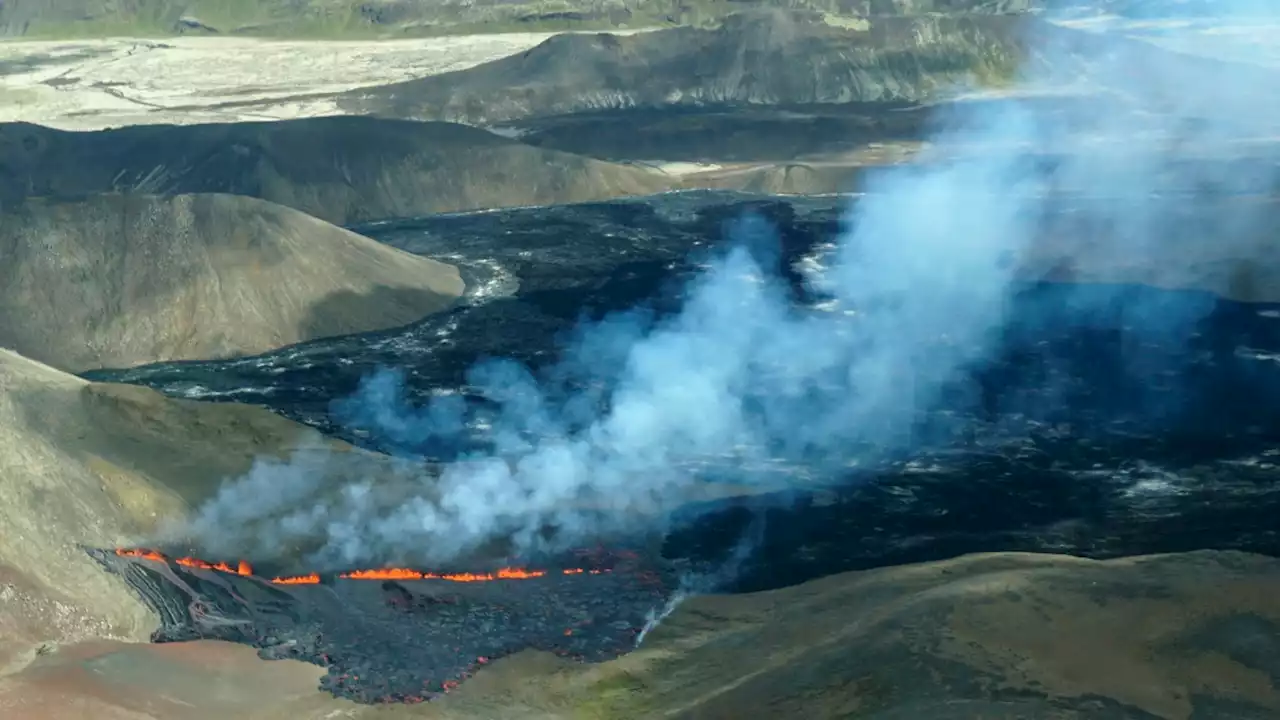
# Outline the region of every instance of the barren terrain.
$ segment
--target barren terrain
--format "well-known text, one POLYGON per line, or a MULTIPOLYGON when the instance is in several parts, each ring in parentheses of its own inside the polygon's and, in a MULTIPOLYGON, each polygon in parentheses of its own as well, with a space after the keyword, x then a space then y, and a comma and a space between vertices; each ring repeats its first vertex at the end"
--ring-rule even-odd
MULTIPOLYGON (((925 120, 938 103, 1026 100, 1009 82, 1026 56, 1069 78, 1062 97, 1153 93, 1176 105, 1183 87, 1211 87, 1229 100, 1234 89, 1278 87, 1280 24, 1157 23, 1096 16, 1052 26, 1069 51, 1057 56, 1015 37, 1015 16, 1037 0, 892 0, 898 17, 872 31, 866 0, 802 0, 819 22, 713 24, 736 0, 671 3, 671 17, 628 0, 592 0, 588 13, 541 0, 465 0, 413 7, 391 0, 281 3, 0 0, 0 33, 95 32, 105 12, 156 37, 0 41, 0 168, 0 717, 27 720, 508 720, 614 720, 746 718, 1248 720, 1280 718, 1280 559, 1214 549, 1100 561, 1053 554, 994 553, 840 574, 769 592, 694 595, 675 606, 632 654, 593 665, 528 651, 499 659, 438 701, 371 708, 317 689, 323 669, 291 660, 262 661, 250 647, 214 642, 147 644, 157 619, 126 585, 91 561, 82 548, 139 545, 266 459, 301 458, 293 469, 325 493, 359 475, 381 489, 397 465, 254 405, 174 400, 142 386, 90 382, 68 373, 162 361, 239 356, 316 338, 402 326, 464 300, 465 254, 502 242, 484 258, 526 296, 542 282, 546 317, 571 318, 586 304, 568 304, 572 284, 637 286, 640 271, 677 266, 622 247, 617 274, 569 251, 608 252, 613 237, 641 233, 648 210, 619 209, 620 221, 568 221, 563 207, 531 221, 571 249, 521 236, 520 213, 483 213, 483 237, 468 236, 464 216, 419 220, 418 241, 442 244, 418 257, 334 225, 521 204, 561 203, 695 186, 813 194, 852 189, 863 167, 905 162, 930 149, 925 120), (629 25, 604 36, 538 32, 449 34, 477 17, 527 28, 629 25), (1105 83, 1150 65, 1175 82, 1105 83), (358 40, 253 39, 283 28, 358 40), (1124 36, 1117 52, 1093 56, 1092 32, 1124 36), (516 271, 518 256, 558 261, 561 270, 516 271), (676 27, 670 34, 624 38, 655 22, 676 27), (964 6, 964 18, 918 14, 964 6)), ((1280 292, 1280 270, 1264 256, 1278 213, 1273 167, 1247 165, 1252 149, 1277 143, 1280 106, 1264 104, 1217 146, 1186 148, 1216 178, 1257 173, 1258 183, 1230 184, 1208 215, 1164 215, 1187 239, 1160 245, 1175 260, 1154 269, 1142 258, 1094 252, 1104 233, 1070 223, 1027 258, 1036 275, 1071 282, 1110 282, 1208 290, 1224 299, 1272 303, 1280 292), (1219 230, 1245 218, 1263 218, 1235 242, 1219 230)), ((553 326, 532 313, 453 318, 440 343, 488 322, 499 352, 553 326)), ((355 375, 388 361, 346 353, 334 364, 355 375)), ((1082 197, 1103 180, 1091 175, 1049 190, 1082 197)), ((771 578, 785 573, 778 556, 756 553, 771 578)), ((883 529, 850 512, 867 542, 883 529)), ((727 214, 685 214, 720 229, 727 214)), ((314 383, 335 385, 317 354, 314 383)), ((301 554, 291 542, 280 542, 276 560, 301 554)), ((1128 135, 1094 145, 1118 154, 1128 135)), ((407 341, 422 365, 443 364, 407 341)), ((1172 548, 1225 546, 1196 540, 1172 548)), ((939 515, 971 512, 953 503, 939 515)))
POLYGON ((405 325, 449 306, 464 290, 456 267, 393 249, 289 208, 248 197, 208 194, 165 198, 145 195, 96 195, 79 201, 31 199, 5 209, 0 227, 0 252, 6 260, 0 271, 0 344, 70 372, 164 361, 253 354, 306 340, 405 325))
MULTIPOLYGON (((245 473, 258 457, 282 456, 302 447, 349 449, 344 443, 321 440, 313 431, 258 407, 169 400, 150 390, 132 386, 90 383, 6 350, 0 350, 0 677, 15 671, 63 644, 102 639, 145 641, 157 621, 124 585, 108 577, 77 547, 78 543, 115 545, 154 531, 211 495, 223 479, 245 473)), ((9 714, 18 698, 0 691, 0 717, 34 717, 23 713, 9 714)), ((69 701, 62 711, 76 713, 81 706, 69 701)))
MULTIPOLYGON (((482 97, 491 75, 510 76, 503 68, 520 66, 515 57, 488 67, 479 67, 535 48, 554 34, 530 32, 387 40, 347 40, 328 42, 230 37, 188 37, 0 42, 0 120, 29 122, 66 130, 89 130, 143 124, 267 121, 375 111, 393 115, 421 115, 423 100, 390 95, 387 86, 403 87, 411 96, 430 86, 443 98, 482 97), (379 98, 371 106, 361 97, 379 98)), ((829 110, 779 108, 772 118, 758 108, 729 116, 708 115, 686 118, 592 117, 539 119, 496 130, 544 148, 666 169, 644 188, 657 190, 663 176, 679 176, 686 187, 716 187, 779 192, 830 192, 850 189, 863 166, 906 161, 920 149, 922 130, 914 119, 905 124, 887 109, 867 109, 861 117, 833 119, 829 110), (744 147, 769 157, 741 157, 744 147), (697 171, 678 163, 703 163, 697 171), (792 147, 777 144, 790 136, 792 147)), ((1063 21, 1064 29, 1083 34, 1106 33, 1185 53, 1272 69, 1279 66, 1272 48, 1280 26, 1274 23, 1230 24, 1148 22, 1106 17, 1063 21)), ((539 97, 559 98, 547 107, 607 106, 635 88, 583 88, 577 80, 558 90, 559 74, 581 64, 552 48, 539 48, 539 57, 566 62, 564 69, 528 79, 539 97), (563 93, 584 92, 578 99, 563 93)), ((947 51, 969 62, 999 66, 1004 41, 981 31, 947 51)), ((941 87, 962 77, 963 72, 913 79, 892 63, 885 67, 899 93, 916 83, 939 94, 925 105, 946 99, 941 87)), ((962 93, 967 100, 1010 99, 1007 86, 962 93)), ((859 70, 861 92, 875 95, 887 76, 859 70)), ((427 115, 471 118, 442 105, 427 115)), ((974 19, 973 28, 1000 27, 999 18, 974 19)), ((1063 86, 1062 93, 1096 92, 1086 81, 1081 87, 1063 86)), ((592 44, 583 38, 560 43, 570 49, 592 44)), ((434 210, 463 209, 474 205, 448 203, 434 210)), ((865 65, 878 51, 859 49, 865 65)), ((614 29, 612 35, 631 35, 645 30, 614 29)), ((590 197, 558 197, 540 201, 565 202, 590 197)), ((829 33, 853 31, 836 22, 829 33)), ((699 92, 691 86, 681 92, 692 97, 699 92)), ((764 37, 775 42, 778 29, 764 37)))
POLYGON ((211 642, 163 646, 95 644, 64 648, 39 657, 24 670, 0 679, 0 710, 17 711, 30 720, 64 720, 85 716, 139 720, 212 720, 230 715, 247 720, 333 720, 344 718, 472 720, 513 717, 572 720, 641 718, 844 717, 877 720, 964 720, 986 718, 1268 718, 1280 712, 1277 688, 1280 573, 1278 561, 1236 553, 1199 552, 1099 562, 1052 555, 996 554, 829 577, 785 590, 750 595, 698 597, 683 604, 632 654, 608 663, 587 666, 531 652, 502 659, 441 701, 379 708, 355 705, 311 690, 321 671, 294 661, 260 661, 247 648, 211 642))
POLYGON ((177 125, 141 125, 102 131, 66 132, 26 123, 0 123, 0 202, 33 196, 71 198, 103 192, 141 193, 168 196, 187 193, 221 193, 254 197, 284 205, 337 225, 463 210, 576 202, 668 190, 672 178, 662 173, 521 143, 481 129, 452 123, 425 123, 364 117, 334 116, 283 121, 177 125))
POLYGON ((334 95, 360 87, 377 85, 462 69, 528 49, 549 37, 552 33, 514 33, 407 40, 320 42, 209 37, 0 42, 0 120, 30 122, 68 130, 98 129, 138 124, 219 122, 284 119, 337 114, 334 95))

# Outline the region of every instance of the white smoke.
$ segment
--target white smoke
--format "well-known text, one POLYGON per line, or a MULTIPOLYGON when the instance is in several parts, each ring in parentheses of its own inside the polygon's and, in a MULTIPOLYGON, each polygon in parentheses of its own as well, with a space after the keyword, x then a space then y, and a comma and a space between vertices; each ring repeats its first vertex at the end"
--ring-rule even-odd
POLYGON ((661 607, 650 609, 646 615, 646 620, 635 640, 635 646, 639 647, 649 635, 681 605, 690 598, 715 592, 736 580, 741 569, 761 539, 764 531, 764 521, 762 516, 757 516, 728 556, 713 569, 700 572, 687 571, 681 574, 677 588, 661 607))
MULTIPOLYGON (((797 311, 768 251, 768 227, 749 217, 732 229, 738 242, 689 288, 683 311, 664 321, 627 313, 585 329, 577 346, 566 351, 575 368, 593 364, 595 384, 567 400, 547 391, 531 373, 510 363, 487 363, 475 376, 499 404, 494 450, 448 466, 439 476, 402 477, 395 504, 375 502, 376 479, 360 478, 318 500, 320 479, 334 476, 300 464, 261 464, 196 513, 197 541, 268 556, 289 545, 318 544, 322 561, 348 563, 416 556, 444 560, 501 536, 527 549, 542 543, 548 526, 567 539, 673 509, 701 482, 693 468, 705 459, 742 466, 780 456, 816 463, 839 462, 853 447, 910 448, 916 418, 967 365, 986 356, 1001 330, 1014 281, 1068 263, 1085 276, 1125 278, 1172 286, 1221 286, 1236 275, 1218 259, 1255 253, 1260 203, 1205 200, 1202 187, 1212 184, 1221 196, 1272 183, 1273 177, 1244 176, 1224 163, 1186 161, 1188 156, 1257 155, 1271 146, 1241 144, 1269 133, 1279 82, 1269 71, 1183 56, 1116 35, 1066 35, 1071 31, 1042 27, 1028 42, 1039 59, 1016 89, 1041 100, 959 104, 941 116, 933 141, 936 162, 878 171, 849 209, 845 230, 813 289, 828 296, 827 312, 797 311), (1043 102, 1065 73, 1080 74, 1096 94, 1091 98, 1043 102)), ((346 409, 405 444, 460 437, 469 418, 455 397, 420 409, 406 404, 394 373, 374 376, 346 409)), ((1158 309, 1134 306, 1133 321, 1178 329, 1196 318, 1152 316, 1158 309)))
POLYGON ((636 648, 640 646, 651 632, 676 610, 691 594, 683 587, 679 587, 661 608, 649 611, 646 616, 646 621, 641 630, 637 635, 635 641, 636 648))

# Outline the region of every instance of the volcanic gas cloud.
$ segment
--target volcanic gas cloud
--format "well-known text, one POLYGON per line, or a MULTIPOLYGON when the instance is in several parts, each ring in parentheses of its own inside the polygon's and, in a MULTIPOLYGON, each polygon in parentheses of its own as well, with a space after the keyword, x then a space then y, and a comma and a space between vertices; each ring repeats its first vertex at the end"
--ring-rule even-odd
POLYGON ((153 549, 88 550, 107 569, 122 576, 161 618, 161 626, 152 636, 154 642, 218 639, 252 645, 264 659, 299 659, 327 668, 321 688, 360 702, 419 702, 449 691, 489 661, 530 647, 585 661, 607 660, 632 649, 651 612, 667 603, 673 586, 671 574, 642 554, 631 550, 580 549, 541 569, 509 567, 470 572, 430 572, 407 568, 370 568, 331 573, 259 576, 248 562, 212 562, 190 557, 171 558, 153 549))

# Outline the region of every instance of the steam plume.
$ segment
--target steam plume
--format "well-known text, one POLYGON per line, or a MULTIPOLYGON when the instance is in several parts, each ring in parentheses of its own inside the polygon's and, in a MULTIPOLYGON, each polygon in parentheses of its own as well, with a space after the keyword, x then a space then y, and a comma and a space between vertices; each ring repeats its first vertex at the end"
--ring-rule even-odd
POLYGON ((756 548, 763 534, 765 523, 764 516, 758 514, 729 555, 710 571, 695 571, 687 569, 682 573, 676 590, 661 607, 651 608, 646 616, 646 621, 634 640, 638 648, 649 635, 682 604, 691 597, 713 593, 720 590, 736 579, 742 567, 756 548))
MULTIPOLYGON (((349 563, 413 556, 447 560, 494 537, 510 537, 523 549, 544 543, 543 527, 556 527, 562 540, 667 511, 688 498, 707 459, 743 468, 776 456, 829 467, 853 460, 858 449, 909 450, 918 439, 915 420, 968 365, 989 355, 1002 327, 1014 282, 1064 267, 1105 280, 1110 273, 1165 286, 1208 286, 1228 293, 1233 271, 1217 259, 1254 255, 1261 203, 1206 201, 1206 185, 1223 197, 1271 185, 1272 177, 1243 176, 1223 163, 1186 161, 1187 155, 1258 154, 1262 145, 1241 150, 1241 142, 1264 132, 1278 86, 1273 72, 1182 56, 1118 36, 1082 36, 1043 25, 1028 42, 1040 59, 1018 83, 1028 95, 1060 90, 1063 72, 1094 93, 1091 101, 964 103, 939 116, 934 163, 878 171, 851 207, 837 247, 810 279, 813 291, 826 295, 825 312, 798 310, 780 276, 768 226, 746 217, 730 231, 736 242, 689 288, 682 312, 658 321, 639 313, 622 314, 585 329, 560 371, 589 387, 563 397, 517 364, 496 361, 472 373, 501 409, 493 423, 494 448, 446 467, 439 477, 403 478, 394 503, 374 502, 380 487, 372 480, 357 480, 324 499, 305 466, 262 463, 197 514, 198 541, 263 556, 289 543, 318 542, 320 560, 349 563), (275 511, 305 495, 313 499, 273 520, 247 516, 245 507, 275 511), (1052 155, 1052 163, 1027 162, 1035 154, 1052 155)), ((410 407, 396 371, 374 374, 342 408, 344 415, 380 431, 404 447, 460 438, 472 417, 455 399, 410 407)), ((1136 304, 1129 309, 1136 326, 1178 330, 1197 318, 1136 304)), ((1093 308, 1083 301, 1070 311, 1086 320, 1093 308)))

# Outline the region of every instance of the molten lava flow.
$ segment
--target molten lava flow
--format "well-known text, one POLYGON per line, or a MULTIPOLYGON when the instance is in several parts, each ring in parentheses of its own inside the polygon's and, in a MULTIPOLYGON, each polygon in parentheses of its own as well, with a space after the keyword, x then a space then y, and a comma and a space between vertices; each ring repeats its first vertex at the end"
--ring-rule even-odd
POLYGON ((175 560, 176 563, 183 566, 209 570, 217 570, 222 572, 244 576, 252 576, 252 569, 250 564, 242 560, 234 568, 229 564, 225 562, 212 563, 191 557, 185 557, 175 560))
POLYGON ((450 573, 446 574, 426 573, 404 568, 384 568, 380 569, 359 570, 339 575, 342 579, 372 580, 410 580, 435 579, 456 582, 475 582, 505 579, 527 579, 545 576, 546 571, 511 568, 502 568, 493 573, 450 573))
POLYGON ((140 549, 116 549, 116 555, 123 557, 131 557, 145 559, 160 562, 166 562, 167 558, 158 552, 140 549))
POLYGON ((275 584, 290 585, 319 584, 321 580, 319 574, 315 573, 305 575, 282 577, 277 576, 271 579, 271 583, 275 584))
MULTIPOLYGON (((485 581, 530 579, 546 576, 548 571, 509 567, 483 573, 432 573, 403 568, 384 568, 356 570, 338 575, 340 579, 363 580, 441 580, 453 582, 481 582, 485 581)), ((157 551, 144 549, 119 548, 114 551, 118 556, 142 559, 164 563, 172 562, 181 566, 249 577, 253 576, 252 565, 242 560, 235 565, 225 562, 211 562, 188 556, 172 559, 157 551)), ((272 577, 269 582, 282 585, 318 584, 322 581, 318 572, 301 575, 272 577)), ((610 572, 608 569, 596 569, 570 568, 559 571, 564 575, 575 575, 587 573, 594 575, 610 572)))
POLYGON ((359 570, 344 574, 339 576, 346 579, 379 580, 414 580, 424 578, 423 573, 413 570, 397 568, 385 568, 387 569, 359 570))

